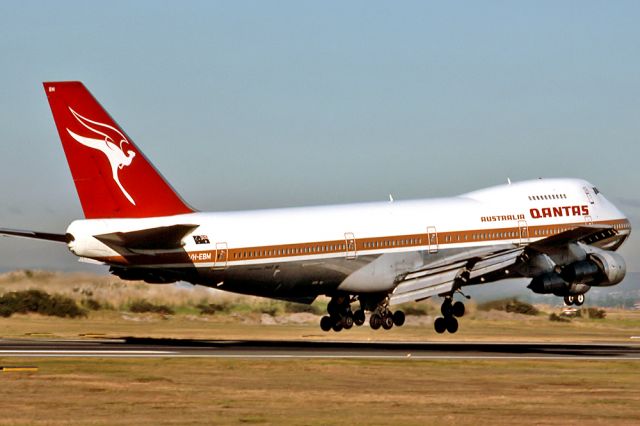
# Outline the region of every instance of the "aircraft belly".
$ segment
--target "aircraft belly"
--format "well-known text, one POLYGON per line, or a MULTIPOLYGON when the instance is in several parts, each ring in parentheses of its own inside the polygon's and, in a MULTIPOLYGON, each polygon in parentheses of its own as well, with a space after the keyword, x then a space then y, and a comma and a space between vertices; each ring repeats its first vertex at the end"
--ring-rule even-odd
POLYGON ((375 259, 345 278, 338 288, 339 290, 352 293, 374 293, 390 291, 396 284, 396 279, 399 274, 407 272, 416 268, 424 263, 424 253, 417 251, 411 251, 409 252, 403 252, 389 253, 379 256, 375 259))
POLYGON ((367 257, 362 257, 355 260, 350 260, 342 258, 310 260, 295 262, 287 262, 259 265, 229 267, 221 275, 215 274, 221 282, 216 288, 228 291, 259 296, 286 299, 311 298, 311 300, 320 295, 333 293, 341 282, 356 270, 363 267, 372 260, 367 257))

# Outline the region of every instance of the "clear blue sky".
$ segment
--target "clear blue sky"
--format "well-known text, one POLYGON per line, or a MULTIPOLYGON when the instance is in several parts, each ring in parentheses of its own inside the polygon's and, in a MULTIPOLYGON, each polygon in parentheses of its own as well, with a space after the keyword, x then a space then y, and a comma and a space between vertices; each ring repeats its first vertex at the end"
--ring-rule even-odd
MULTIPOLYGON (((441 2, 291 1, 165 2, 161 1, 91 2, 0 2, 0 225, 63 232, 69 222, 82 214, 40 82, 50 80, 82 80, 190 204, 207 211, 382 200, 391 192, 396 199, 451 195, 516 179, 571 176, 588 178, 627 213, 640 233, 640 146, 640 1, 441 2)), ((18 267, 79 268, 75 259, 64 247, 43 243, 0 239, 0 270, 18 267)), ((640 271, 640 245, 632 240, 624 252, 633 268, 640 271)))

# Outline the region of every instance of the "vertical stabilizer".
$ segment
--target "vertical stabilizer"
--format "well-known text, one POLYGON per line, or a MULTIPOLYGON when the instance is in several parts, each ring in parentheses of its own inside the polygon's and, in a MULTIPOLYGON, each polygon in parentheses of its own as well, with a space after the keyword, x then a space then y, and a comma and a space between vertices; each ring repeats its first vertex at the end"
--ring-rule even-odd
POLYGON ((103 218, 135 218, 165 216, 192 212, 192 210, 171 187, 132 141, 96 100, 81 82, 46 82, 44 87, 86 219, 103 218))

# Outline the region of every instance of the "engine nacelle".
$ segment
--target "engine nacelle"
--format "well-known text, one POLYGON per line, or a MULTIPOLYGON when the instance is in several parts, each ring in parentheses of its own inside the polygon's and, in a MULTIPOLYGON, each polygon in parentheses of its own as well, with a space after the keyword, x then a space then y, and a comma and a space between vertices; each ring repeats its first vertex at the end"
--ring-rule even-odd
POLYGON ((593 286, 612 286, 621 282, 624 278, 626 274, 626 264, 622 256, 613 252, 598 249, 594 249, 589 255, 590 261, 597 266, 599 270, 599 274, 595 275, 593 280, 589 284, 593 286))
POLYGON ((540 294, 553 294, 557 296, 576 295, 583 294, 590 290, 590 286, 583 283, 568 283, 560 274, 553 272, 534 277, 528 287, 534 292, 540 294))
POLYGON ((592 286, 611 286, 617 284, 623 280, 626 274, 626 265, 624 259, 616 253, 589 246, 585 250, 587 254, 586 258, 572 263, 563 267, 560 273, 554 271, 541 274, 533 278, 528 288, 539 294, 553 294, 558 296, 575 295, 586 293, 592 286))
POLYGON ((592 278, 600 273, 600 269, 596 263, 590 260, 585 260, 583 261, 576 262, 563 268, 561 275, 565 281, 573 283, 583 283, 591 280, 592 278))

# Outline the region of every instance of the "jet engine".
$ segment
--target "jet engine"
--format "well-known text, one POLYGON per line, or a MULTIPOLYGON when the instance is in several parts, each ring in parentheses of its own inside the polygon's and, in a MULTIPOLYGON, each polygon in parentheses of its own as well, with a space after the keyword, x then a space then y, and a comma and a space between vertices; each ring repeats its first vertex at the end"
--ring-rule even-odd
POLYGON ((568 282, 559 274, 555 272, 551 272, 535 277, 527 287, 534 292, 540 294, 553 294, 557 296, 562 296, 583 294, 590 290, 590 286, 583 283, 572 283, 568 282))
POLYGON ((557 296, 563 296, 584 294, 593 286, 611 286, 619 283, 624 279, 626 272, 626 265, 623 258, 616 253, 589 247, 586 259, 572 263, 561 268, 557 268, 558 272, 550 272, 534 277, 528 287, 537 294, 553 294, 557 296))
POLYGON ((626 264, 623 257, 614 252, 606 251, 595 248, 589 256, 590 260, 598 267, 599 273, 594 276, 595 280, 589 284, 595 286, 612 286, 621 282, 624 278, 626 274, 626 264))

